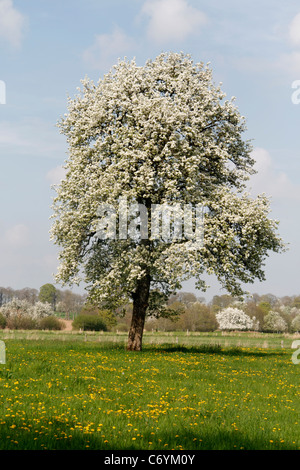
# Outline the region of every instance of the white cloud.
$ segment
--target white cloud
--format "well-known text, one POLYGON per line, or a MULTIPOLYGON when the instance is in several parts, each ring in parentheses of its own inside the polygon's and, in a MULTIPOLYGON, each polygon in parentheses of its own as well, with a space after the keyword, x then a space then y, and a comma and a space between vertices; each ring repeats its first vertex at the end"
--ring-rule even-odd
POLYGON ((89 66, 95 69, 107 70, 117 63, 118 59, 122 58, 132 50, 135 46, 135 41, 120 29, 120 28, 116 26, 111 34, 106 34, 96 35, 94 43, 83 52, 83 59, 87 62, 89 66))
POLYGON ((60 183, 62 179, 64 179, 66 172, 66 170, 61 166, 57 166, 49 171, 46 176, 46 178, 51 184, 55 185, 60 183))
POLYGON ((0 0, 0 37, 11 44, 12 46, 16 47, 20 46, 23 35, 25 23, 25 18, 14 6, 12 0, 0 0))
POLYGON ((286 31, 289 44, 289 46, 293 46, 291 51, 280 55, 278 59, 275 64, 276 68, 288 74, 298 78, 300 71, 300 12, 292 19, 286 31))
POLYGON ((4 234, 3 241, 1 241, 9 247, 16 248, 20 248, 25 246, 28 244, 29 240, 29 230, 27 226, 23 224, 17 224, 7 229, 4 234))
POLYGON ((255 148, 252 153, 252 156, 256 162, 254 167, 257 171, 256 175, 252 176, 249 185, 251 188, 251 192, 254 196, 265 192, 267 196, 271 196, 272 200, 283 201, 288 199, 298 204, 300 201, 300 186, 293 183, 285 172, 279 171, 274 166, 270 153, 266 150, 262 148, 255 148))
POLYGON ((286 54, 282 54, 276 64, 275 64, 277 68, 286 72, 290 75, 296 78, 300 75, 300 51, 294 51, 286 54))
POLYGON ((1 153, 9 156, 13 154, 34 156, 38 157, 57 158, 58 155, 65 156, 66 146, 64 137, 60 134, 52 123, 51 124, 39 118, 31 117, 27 118, 24 118, 19 121, 0 121, 0 149, 1 153))
POLYGON ((293 46, 300 46, 300 13, 298 13, 293 19, 289 27, 289 38, 293 46))
POLYGON ((197 33, 201 27, 207 23, 207 18, 205 14, 192 6, 190 6, 186 0, 147 0, 143 6, 141 13, 142 16, 148 16, 149 18, 148 29, 147 30, 149 39, 157 43, 161 43, 165 41, 181 41, 185 39, 190 35, 197 33))
POLYGON ((49 237, 48 230, 43 227, 37 222, 35 226, 18 223, 8 226, 0 221, 0 257, 1 261, 0 278, 0 285, 5 286, 10 286, 15 289, 18 288, 29 287, 38 288, 45 283, 54 281, 53 274, 57 269, 58 263, 57 259, 58 253, 57 247, 49 244, 49 237))

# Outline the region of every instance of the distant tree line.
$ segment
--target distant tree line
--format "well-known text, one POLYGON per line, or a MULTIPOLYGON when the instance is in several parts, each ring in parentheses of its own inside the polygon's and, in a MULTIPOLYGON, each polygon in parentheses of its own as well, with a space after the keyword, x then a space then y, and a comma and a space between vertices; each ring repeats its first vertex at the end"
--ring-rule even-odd
MULTIPOLYGON (((216 295, 207 303, 204 297, 197 297, 194 293, 186 292, 180 292, 169 297, 168 301, 163 310, 158 316, 148 316, 145 325, 145 331, 192 331, 206 332, 218 330, 251 330, 267 332, 287 332, 291 333, 300 332, 300 295, 277 297, 271 293, 262 295, 254 294, 241 300, 228 294, 216 295)), ((87 296, 75 293, 70 290, 61 290, 49 283, 37 289, 27 287, 22 289, 15 290, 9 287, 0 287, 0 308, 10 303, 15 299, 26 302, 27 308, 34 307, 39 308, 46 303, 56 317, 73 320, 75 328, 127 331, 130 326, 132 311, 132 304, 128 304, 114 312, 104 309, 99 305, 93 305, 87 301, 87 296)))
MULTIPOLYGON (((279 298, 272 294, 259 295, 255 294, 242 300, 227 294, 214 296, 210 302, 206 303, 204 298, 188 292, 182 292, 169 297, 166 314, 161 318, 148 317, 144 328, 149 331, 198 331, 206 332, 220 329, 235 330, 245 329, 266 332, 300 332, 300 296, 286 296, 279 298)), ((118 322, 117 328, 126 331, 130 323, 130 312, 131 306, 129 305, 125 314, 118 322)))
POLYGON ((86 301, 86 295, 82 295, 77 293, 74 293, 70 290, 63 290, 57 289, 52 283, 48 283, 41 286, 39 290, 38 289, 26 287, 18 290, 13 289, 10 287, 0 287, 0 307, 7 303, 11 302, 13 299, 26 300, 29 304, 34 305, 38 302, 46 303, 50 304, 54 312, 61 314, 66 318, 74 318, 75 315, 79 313, 86 301))

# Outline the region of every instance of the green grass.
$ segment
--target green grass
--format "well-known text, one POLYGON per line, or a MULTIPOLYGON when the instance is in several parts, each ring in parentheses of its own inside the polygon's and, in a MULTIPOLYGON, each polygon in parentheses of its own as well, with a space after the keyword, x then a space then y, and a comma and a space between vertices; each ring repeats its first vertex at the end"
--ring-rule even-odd
POLYGON ((292 349, 276 348, 276 337, 272 348, 239 347, 234 336, 230 346, 225 347, 217 343, 200 342, 206 335, 198 337, 198 344, 178 344, 173 341, 166 344, 151 344, 151 338, 146 338, 144 350, 140 353, 127 352, 122 343, 94 340, 85 341, 74 336, 72 341, 55 334, 28 339, 21 338, 21 332, 13 338, 2 332, 6 347, 6 364, 0 366, 0 449, 100 449, 121 450, 144 449, 148 450, 241 449, 300 449, 299 367, 291 362, 292 349))
MULTIPOLYGON (((293 340, 298 338, 296 335, 282 334, 269 334, 257 332, 222 332, 218 331, 205 333, 201 332, 184 332, 144 332, 143 345, 155 345, 168 344, 190 346, 208 345, 209 346, 219 345, 223 347, 233 347, 268 348, 290 348, 293 340)), ((5 341, 11 339, 52 341, 55 340, 77 342, 87 341, 92 342, 122 344, 126 344, 128 336, 128 332, 116 332, 68 331, 14 330, 0 330, 0 339, 5 341)))

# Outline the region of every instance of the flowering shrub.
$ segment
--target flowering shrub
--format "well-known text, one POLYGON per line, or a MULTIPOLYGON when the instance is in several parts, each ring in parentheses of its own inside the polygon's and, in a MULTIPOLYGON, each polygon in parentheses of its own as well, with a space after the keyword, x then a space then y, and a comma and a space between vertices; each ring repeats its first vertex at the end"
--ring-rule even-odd
POLYGON ((298 315, 292 320, 291 324, 291 328, 292 332, 300 332, 300 315, 298 315))
POLYGON ((30 317, 30 313, 32 309, 32 305, 26 300, 21 300, 14 298, 9 302, 3 305, 0 310, 3 316, 7 319, 13 317, 17 317, 23 315, 29 315, 30 317))
POLYGON ((273 332, 283 332, 287 330, 288 329, 288 325, 278 312, 272 311, 271 311, 265 316, 264 321, 263 329, 264 331, 273 332))
POLYGON ((31 316, 36 319, 39 319, 47 317, 53 315, 53 311, 52 307, 49 303, 37 302, 36 302, 32 308, 31 311, 31 316))
POLYGON ((6 319, 17 317, 28 317, 37 320, 54 314, 51 305, 48 303, 37 302, 36 304, 32 305, 26 300, 20 300, 15 298, 1 307, 0 312, 6 319))
POLYGON ((254 320, 252 319, 241 310, 233 307, 229 307, 216 314, 216 318, 218 322, 220 330, 249 330, 253 329, 254 325, 254 320))
POLYGON ((0 310, 0 328, 19 329, 26 330, 31 329, 41 329, 58 330, 63 328, 63 324, 55 317, 51 306, 49 303, 37 302, 33 305, 25 300, 13 299, 13 300, 3 305, 0 310))

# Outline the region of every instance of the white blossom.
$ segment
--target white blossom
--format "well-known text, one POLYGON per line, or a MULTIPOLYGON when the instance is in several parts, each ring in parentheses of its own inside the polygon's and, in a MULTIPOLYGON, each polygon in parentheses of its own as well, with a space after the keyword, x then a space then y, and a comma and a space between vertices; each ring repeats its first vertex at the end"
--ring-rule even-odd
POLYGON ((16 298, 13 298, 12 300, 6 303, 1 307, 0 311, 3 315, 4 317, 9 318, 10 318, 23 315, 28 315, 30 316, 32 309, 32 305, 26 300, 20 300, 16 298))
POLYGON ((37 302, 33 305, 26 300, 21 300, 14 298, 9 302, 5 304, 1 307, 0 312, 7 318, 11 318, 24 316, 29 317, 36 319, 40 319, 54 314, 53 309, 49 303, 37 302))
POLYGON ((287 330, 288 326, 286 322, 281 316, 279 313, 271 310, 264 318, 264 320, 263 327, 264 331, 279 332, 283 332, 287 330))
POLYGON ((37 301, 33 306, 31 310, 31 314, 32 318, 36 319, 40 319, 45 317, 53 315, 54 313, 53 309, 50 303, 37 301))
POLYGON ((254 320, 251 318, 241 310, 237 308, 229 307, 216 314, 216 318, 218 322, 220 330, 250 330, 254 328, 255 324, 255 318, 254 320))
POLYGON ((296 315, 293 319, 291 323, 291 328, 293 332, 298 332, 299 334, 300 330, 300 314, 296 315))

